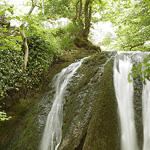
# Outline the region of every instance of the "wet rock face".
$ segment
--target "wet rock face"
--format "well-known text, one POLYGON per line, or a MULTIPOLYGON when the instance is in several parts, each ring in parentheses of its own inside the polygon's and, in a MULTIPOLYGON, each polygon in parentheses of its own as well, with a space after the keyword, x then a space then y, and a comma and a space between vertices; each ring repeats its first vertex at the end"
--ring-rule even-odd
POLYGON ((120 150, 120 139, 118 123, 117 106, 113 83, 113 59, 106 53, 100 53, 102 54, 97 54, 86 60, 85 61, 78 71, 71 84, 69 88, 68 86, 69 95, 66 100, 64 111, 64 115, 63 134, 62 142, 60 146, 60 150, 92 150, 90 149, 97 150, 109 150, 113 148, 115 150, 120 150))
MULTIPOLYGON (((42 97, 40 101, 35 103, 35 104, 32 108, 26 115, 16 122, 14 124, 10 122, 8 125, 6 121, 6 124, 7 128, 4 127, 4 125, 0 125, 1 129, 6 129, 8 129, 9 130, 5 133, 2 132, 5 138, 5 136, 7 136, 6 139, 3 140, 3 144, 0 137, 0 141, 1 143, 0 146, 0 150, 38 150, 42 136, 43 131, 47 117, 48 114, 51 108, 53 101, 53 95, 54 91, 52 88, 51 90, 45 93, 42 97)), ((0 129, 0 134, 1 132, 1 130, 0 129)))
MULTIPOLYGON (((111 150, 113 147, 113 150, 120 150, 120 136, 117 109, 117 104, 114 90, 113 79, 113 57, 116 53, 106 52, 102 52, 93 55, 89 58, 85 60, 68 86, 65 99, 64 110, 64 118, 62 130, 62 141, 59 150, 111 150)), ((48 113, 51 108, 53 100, 52 96, 54 92, 52 86, 49 91, 44 95, 40 101, 35 104, 35 105, 19 123, 19 125, 14 125, 14 129, 9 131, 9 137, 4 143, 2 147, 0 143, 0 150, 38 150, 43 131, 48 113)))
POLYGON ((143 83, 139 75, 139 77, 133 80, 134 90, 134 97, 133 101, 134 105, 135 121, 136 130, 137 134, 137 138, 139 149, 142 149, 143 143, 143 124, 142 109, 142 95, 143 83))

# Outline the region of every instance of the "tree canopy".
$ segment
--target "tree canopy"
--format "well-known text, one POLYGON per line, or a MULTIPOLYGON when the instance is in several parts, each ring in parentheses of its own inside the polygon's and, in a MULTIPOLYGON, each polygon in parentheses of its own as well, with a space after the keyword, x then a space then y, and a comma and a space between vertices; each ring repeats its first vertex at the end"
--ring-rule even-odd
POLYGON ((130 0, 128 1, 124 0, 122 1, 109 1, 107 5, 107 9, 104 13, 103 16, 104 20, 108 19, 117 27, 117 31, 116 32, 118 37, 116 40, 117 49, 119 48, 119 50, 129 50, 127 51, 134 50, 139 50, 139 46, 141 51, 146 51, 150 48, 146 47, 146 42, 150 41, 149 40, 150 29, 149 26, 150 22, 149 15, 150 15, 149 10, 149 1, 143 0, 130 0))

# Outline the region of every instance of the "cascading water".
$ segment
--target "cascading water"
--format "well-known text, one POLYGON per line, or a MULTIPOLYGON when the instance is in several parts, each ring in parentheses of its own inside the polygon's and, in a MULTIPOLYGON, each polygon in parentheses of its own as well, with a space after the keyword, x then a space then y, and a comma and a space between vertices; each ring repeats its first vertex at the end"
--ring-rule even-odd
MULTIPOLYGON (((115 58, 114 65, 114 84, 116 96, 118 104, 118 110, 120 118, 121 130, 121 150, 138 150, 142 148, 142 144, 138 145, 136 129, 135 122, 135 114, 133 113, 139 114, 134 111, 133 101, 134 93, 133 81, 131 82, 128 81, 128 76, 133 66, 133 64, 143 60, 143 59, 147 54, 143 56, 143 53, 135 52, 118 52, 115 58)), ((62 134, 63 115, 63 111, 64 97, 66 92, 66 88, 69 82, 76 71, 78 69, 85 58, 80 61, 72 64, 66 68, 61 71, 58 75, 56 75, 53 81, 55 89, 55 93, 54 100, 51 110, 48 115, 41 143, 40 150, 57 150, 61 142, 62 134)), ((150 81, 146 80, 146 84, 143 84, 142 98, 142 105, 143 125, 143 132, 144 130, 143 137, 144 137, 142 142, 143 144, 143 150, 150 150, 150 129, 149 131, 150 123, 149 115, 150 113, 150 100, 149 102, 150 96, 150 81)), ((142 125, 142 120, 141 123, 142 125)))
POLYGON ((119 109, 120 120, 121 124, 121 149, 124 150, 138 150, 136 132, 134 120, 133 100, 133 82, 129 83, 128 80, 128 75, 131 70, 132 66, 131 57, 131 55, 120 53, 119 52, 115 59, 114 66, 114 81, 115 91, 119 109))
MULTIPOLYGON (((114 66, 114 83, 116 96, 118 104, 119 112, 121 127, 121 149, 124 150, 138 150, 137 137, 136 133, 134 117, 133 96, 134 91, 133 88, 133 82, 129 83, 128 80, 128 75, 134 63, 140 62, 150 53, 134 52, 118 52, 117 56, 115 57, 114 66)), ((142 106, 143 126, 143 150, 150 150, 150 129, 149 131, 150 125, 150 116, 149 118, 150 112, 150 81, 146 80, 144 85, 143 83, 142 100, 142 106)))
POLYGON ((63 110, 64 98, 66 90, 66 88, 71 79, 77 70, 81 65, 85 57, 78 62, 76 62, 70 65, 66 68, 61 71, 60 73, 55 76, 53 80, 56 91, 55 93, 54 100, 51 110, 48 115, 45 128, 44 131, 40 147, 40 150, 57 150, 61 142, 62 133, 63 115, 63 110))

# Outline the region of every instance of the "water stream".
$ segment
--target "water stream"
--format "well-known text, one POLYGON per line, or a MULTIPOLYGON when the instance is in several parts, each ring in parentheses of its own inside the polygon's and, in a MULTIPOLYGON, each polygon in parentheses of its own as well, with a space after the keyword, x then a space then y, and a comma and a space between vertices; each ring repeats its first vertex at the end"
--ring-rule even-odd
MULTIPOLYGON (((118 104, 119 116, 120 116, 121 132, 121 150, 137 150, 139 149, 138 145, 137 136, 137 132, 135 126, 135 117, 133 103, 133 96, 134 92, 133 85, 133 80, 132 82, 128 82, 128 75, 134 63, 136 63, 142 61, 144 57, 148 55, 148 53, 136 52, 118 52, 114 62, 114 83, 116 96, 118 104)), ((142 106, 143 128, 143 150, 150 150, 150 116, 149 118, 150 112, 150 81, 146 80, 146 84, 143 83, 142 100, 142 106)))
POLYGON ((128 82, 128 75, 133 65, 132 64, 131 59, 131 55, 119 53, 118 54, 115 59, 114 66, 114 81, 115 91, 119 109, 119 113, 121 126, 121 149, 124 150, 138 150, 137 140, 136 133, 135 125, 134 120, 133 99, 133 82, 128 82))
POLYGON ((82 63, 85 58, 81 59, 81 60, 70 65, 66 68, 64 69, 58 74, 54 77, 53 81, 55 89, 56 90, 52 107, 48 115, 44 131, 43 136, 40 147, 40 150, 57 150, 61 142, 62 134, 63 115, 63 110, 64 98, 66 91, 67 86, 73 76, 76 72, 79 67, 80 67, 82 63))

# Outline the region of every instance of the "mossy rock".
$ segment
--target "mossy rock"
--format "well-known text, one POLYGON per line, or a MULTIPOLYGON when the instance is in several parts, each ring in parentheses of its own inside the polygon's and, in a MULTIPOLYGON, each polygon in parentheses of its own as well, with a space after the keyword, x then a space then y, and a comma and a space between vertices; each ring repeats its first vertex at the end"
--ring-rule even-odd
MULTIPOLYGON (((110 52, 101 52, 93 55, 85 60, 73 78, 67 89, 66 101, 64 105, 64 121, 62 129, 63 135, 62 142, 58 150, 102 150, 109 150, 113 148, 115 150, 119 150, 120 146, 120 138, 116 106, 117 107, 113 84, 113 59, 110 55, 109 56, 110 52)), ((36 100, 35 104, 24 114, 15 120, 11 122, 5 128, 5 123, 0 125, 1 129, 7 130, 1 132, 0 141, 0 150, 35 150, 39 149, 39 146, 42 135, 43 130, 47 116, 51 108, 52 104, 52 96, 54 92, 53 89, 48 86, 47 91, 42 97, 41 99, 36 100)))
POLYGON ((60 150, 82 150, 80 149, 87 150, 109 150, 113 147, 114 150, 120 150, 120 139, 117 112, 117 105, 116 100, 113 83, 113 59, 110 59, 107 52, 103 52, 95 54, 91 57, 85 60, 82 65, 79 69, 77 74, 68 90, 70 91, 70 95, 66 99, 64 120, 63 129, 63 137, 62 142, 60 146, 60 150))
POLYGON ((95 50, 100 52, 101 51, 100 47, 93 44, 87 39, 83 37, 76 37, 74 40, 75 45, 80 48, 85 48, 87 50, 95 50))

